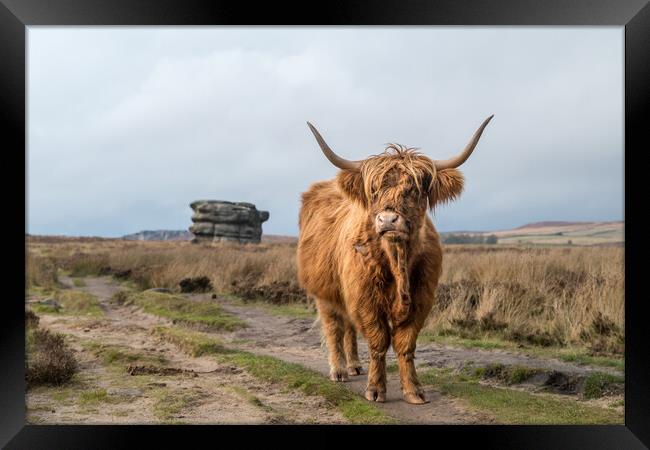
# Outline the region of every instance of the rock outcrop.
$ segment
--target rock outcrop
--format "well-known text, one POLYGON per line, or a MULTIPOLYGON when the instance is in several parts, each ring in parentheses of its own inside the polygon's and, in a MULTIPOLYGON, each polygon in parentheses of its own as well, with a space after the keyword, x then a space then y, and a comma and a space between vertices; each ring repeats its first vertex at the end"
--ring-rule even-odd
POLYGON ((194 201, 190 206, 194 211, 192 218, 193 225, 188 230, 194 234, 193 242, 222 242, 259 243, 262 235, 262 223, 269 219, 269 211, 258 211, 252 203, 208 200, 194 201))

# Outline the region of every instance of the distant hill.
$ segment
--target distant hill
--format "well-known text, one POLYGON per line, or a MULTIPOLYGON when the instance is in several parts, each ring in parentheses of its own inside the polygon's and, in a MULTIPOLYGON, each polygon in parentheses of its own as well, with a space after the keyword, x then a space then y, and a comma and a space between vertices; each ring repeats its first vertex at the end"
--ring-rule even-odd
MULTIPOLYGON (((439 234, 444 238, 451 235, 466 235, 487 237, 493 235, 498 238, 498 244, 523 245, 533 244, 576 245, 624 245, 624 221, 597 222, 543 221, 526 224, 513 229, 492 231, 463 231, 443 232, 439 234)), ((190 241, 193 237, 191 232, 184 230, 146 230, 124 236, 120 239, 131 240, 158 241, 190 241)), ((297 243, 297 236, 262 234, 262 242, 271 243, 297 243)), ((55 240, 78 239, 73 237, 61 236, 31 236, 26 234, 26 238, 33 242, 41 240, 55 240)), ((98 237, 81 238, 90 241, 105 239, 98 237)))
POLYGON ((514 230, 518 230, 536 228, 562 227, 571 226, 584 226, 599 223, 597 222, 581 222, 559 221, 544 221, 540 222, 536 222, 523 225, 514 229, 514 230))
POLYGON ((514 229, 482 232, 459 232, 441 233, 441 235, 460 234, 470 234, 483 236, 494 235, 498 238, 498 244, 526 244, 585 245, 622 245, 624 241, 624 221, 600 222, 578 222, 556 221, 542 221, 523 225, 514 229))
POLYGON ((57 235, 33 235, 26 233, 25 238, 27 243, 51 243, 74 242, 95 242, 102 241, 113 240, 116 238, 109 238, 97 236, 79 236, 57 235))

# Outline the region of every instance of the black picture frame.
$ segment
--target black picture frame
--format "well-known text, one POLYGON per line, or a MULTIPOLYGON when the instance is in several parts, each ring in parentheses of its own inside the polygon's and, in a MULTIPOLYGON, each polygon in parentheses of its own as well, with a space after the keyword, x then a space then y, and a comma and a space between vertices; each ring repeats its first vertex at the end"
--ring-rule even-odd
POLYGON ((213 445, 225 444, 224 431, 243 442, 249 442, 253 433, 288 443, 290 433, 316 431, 333 437, 329 445, 348 445, 348 439, 358 435, 366 444, 385 439, 386 433, 396 434, 407 443, 422 437, 432 445, 453 442, 454 448, 474 441, 483 448, 517 449, 558 448, 602 448, 633 449, 650 447, 650 353, 641 274, 643 269, 644 241, 642 214, 644 176, 632 176, 633 169, 642 170, 641 160, 648 147, 647 121, 650 97, 650 6, 646 0, 511 0, 496 2, 464 0, 427 1, 423 0, 374 0, 302 4, 269 2, 252 5, 246 2, 182 0, 113 1, 97 0, 0 0, 0 125, 2 132, 5 202, 6 231, 5 260, 10 271, 0 314, 0 368, 0 445, 10 448, 117 448, 135 446, 138 439, 145 439, 146 447, 181 443, 186 447, 205 440, 213 445), (18 238, 26 231, 26 92, 26 26, 41 25, 234 25, 278 24, 331 25, 550 25, 625 26, 625 275, 626 279, 625 394, 625 426, 330 426, 326 430, 319 426, 54 426, 25 425, 24 341, 24 305, 20 300, 19 273, 24 273, 25 248, 18 238), (18 195, 22 178, 25 196, 18 195), (345 441, 333 435, 338 433, 346 433, 345 441), (13 211, 23 211, 22 217, 13 211))

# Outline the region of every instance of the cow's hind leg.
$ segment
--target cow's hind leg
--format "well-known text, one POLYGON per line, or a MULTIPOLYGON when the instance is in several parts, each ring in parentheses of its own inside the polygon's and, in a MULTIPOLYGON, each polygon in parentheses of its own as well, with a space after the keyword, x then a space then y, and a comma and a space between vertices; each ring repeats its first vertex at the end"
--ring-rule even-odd
POLYGON ((319 312, 323 333, 325 337, 328 353, 328 357, 330 369, 330 379, 334 381, 348 381, 348 376, 343 345, 344 337, 344 318, 326 301, 321 299, 317 299, 317 305, 319 312))
POLYGON ((354 376, 362 374, 362 367, 359 361, 357 343, 357 335, 356 330, 350 319, 346 318, 344 321, 344 348, 348 373, 350 376, 354 376))

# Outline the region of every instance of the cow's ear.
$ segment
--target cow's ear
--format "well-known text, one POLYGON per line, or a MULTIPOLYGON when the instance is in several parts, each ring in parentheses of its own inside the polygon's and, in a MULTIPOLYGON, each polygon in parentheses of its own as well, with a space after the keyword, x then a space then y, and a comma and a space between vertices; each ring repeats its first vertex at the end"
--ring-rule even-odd
POLYGON ((461 172, 456 169, 444 169, 437 172, 429 188, 429 207, 432 208, 436 205, 446 203, 454 200, 459 197, 463 189, 464 178, 461 172))
POLYGON ((359 203, 365 207, 367 203, 364 191, 363 177, 360 172, 349 171, 347 170, 341 170, 337 176, 338 187, 352 200, 359 203))

